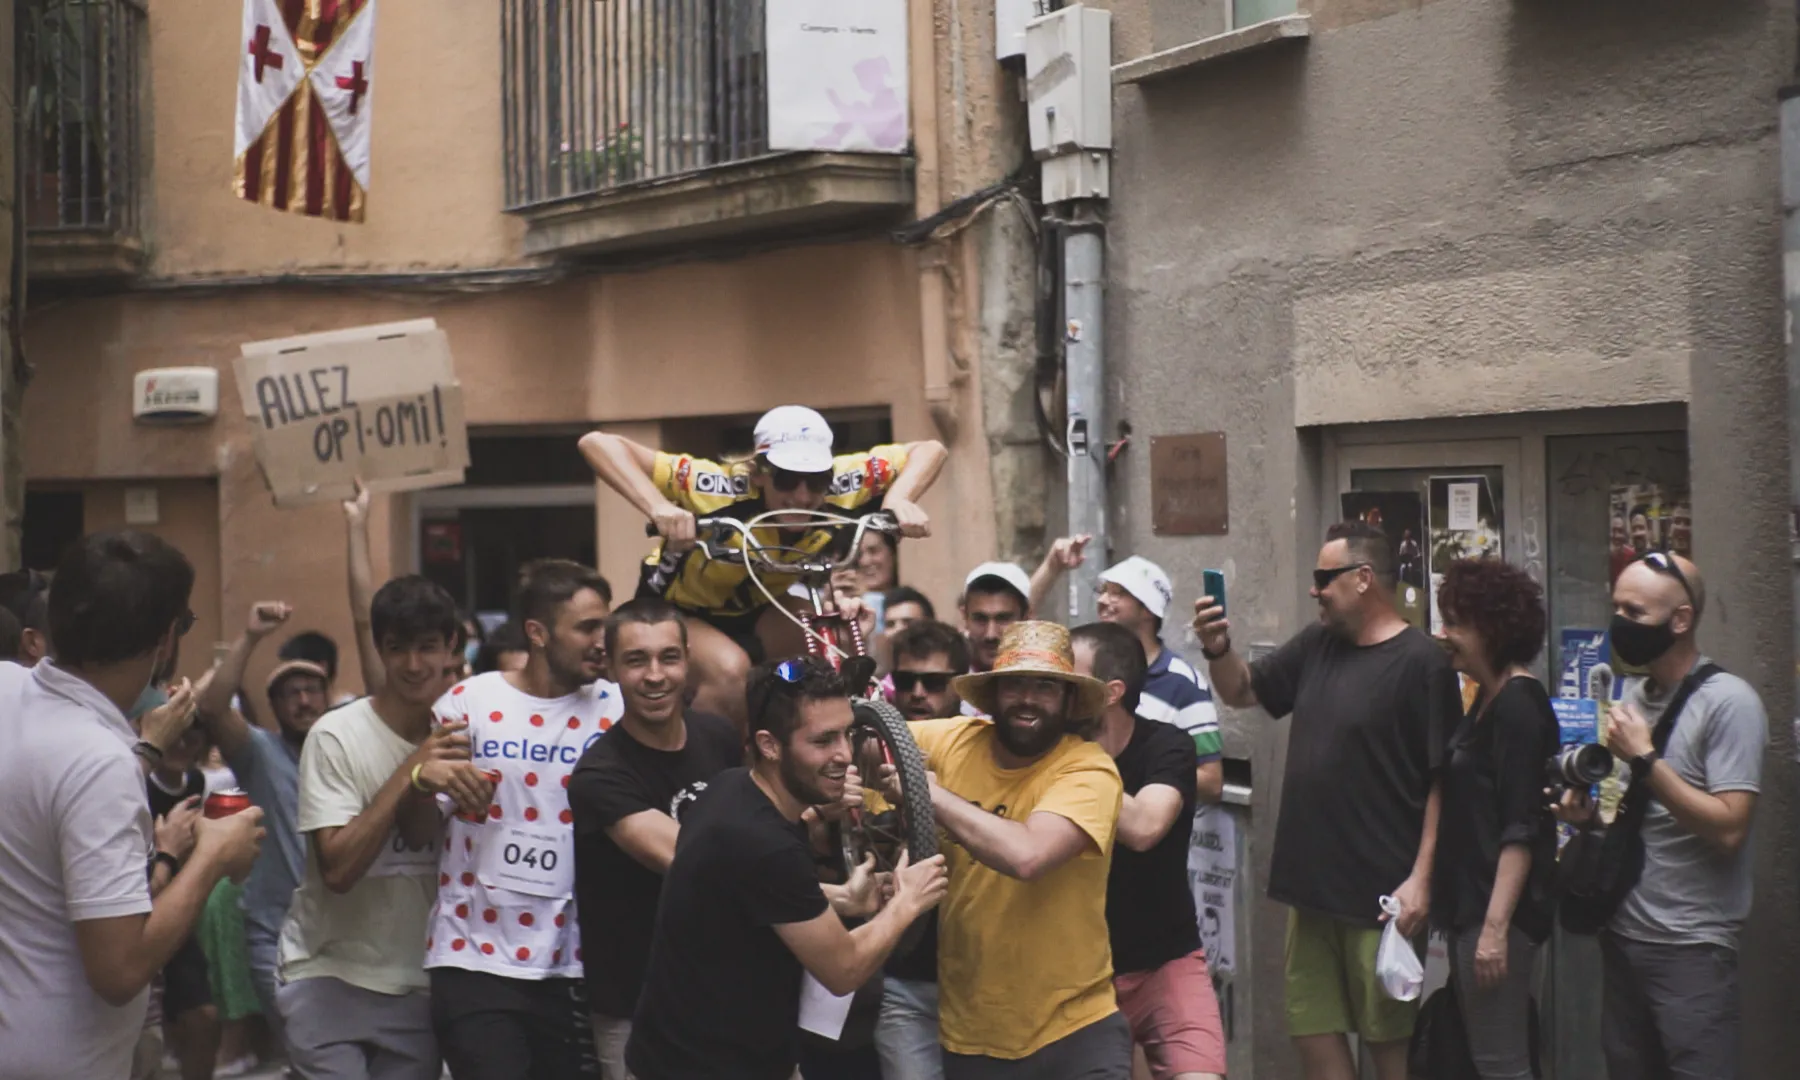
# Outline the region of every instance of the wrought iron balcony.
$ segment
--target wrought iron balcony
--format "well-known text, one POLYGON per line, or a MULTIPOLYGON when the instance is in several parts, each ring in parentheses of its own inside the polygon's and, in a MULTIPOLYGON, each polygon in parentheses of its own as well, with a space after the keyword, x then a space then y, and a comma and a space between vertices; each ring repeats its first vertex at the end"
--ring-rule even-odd
POLYGON ((24 68, 25 91, 22 106, 20 192, 30 244, 27 266, 33 275, 70 276, 132 272, 140 262, 139 205, 142 135, 140 109, 146 14, 143 0, 25 0, 18 8, 19 59, 24 68))
POLYGON ((532 254, 664 245, 675 240, 794 227, 890 211, 911 201, 910 159, 903 155, 817 152, 770 145, 769 57, 765 0, 502 0, 504 203, 531 223, 525 246, 532 254))

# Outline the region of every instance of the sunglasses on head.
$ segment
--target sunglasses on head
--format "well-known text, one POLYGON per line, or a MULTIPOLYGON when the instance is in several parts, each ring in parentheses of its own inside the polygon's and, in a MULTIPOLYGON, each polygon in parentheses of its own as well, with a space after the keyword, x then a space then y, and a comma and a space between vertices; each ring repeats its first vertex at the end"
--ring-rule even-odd
POLYGON ((833 473, 828 471, 819 473, 799 473, 771 467, 770 480, 777 491, 785 494, 794 492, 802 485, 815 494, 823 494, 828 490, 833 479, 833 473))
POLYGON ((900 693, 909 693, 914 691, 915 687, 923 687, 924 693, 937 694, 946 692, 955 673, 945 672, 911 672, 895 671, 890 674, 896 691, 900 693))
POLYGON ((1357 562, 1343 566, 1331 568, 1317 568, 1312 571, 1315 588, 1321 591, 1327 588, 1338 578, 1349 572, 1369 567, 1369 562, 1357 562))
POLYGON ((1655 551, 1641 556, 1639 561, 1657 572, 1671 576, 1681 585, 1691 604, 1696 602, 1693 588, 1673 555, 1667 552, 1655 551))

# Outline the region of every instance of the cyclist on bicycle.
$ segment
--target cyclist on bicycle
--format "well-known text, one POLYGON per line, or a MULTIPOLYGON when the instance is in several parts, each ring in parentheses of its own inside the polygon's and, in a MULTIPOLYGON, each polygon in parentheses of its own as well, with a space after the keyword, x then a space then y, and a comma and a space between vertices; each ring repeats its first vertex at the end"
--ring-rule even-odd
MULTIPOLYGON (((637 595, 658 595, 689 616, 690 654, 698 680, 694 707, 728 716, 743 730, 746 724, 744 688, 750 665, 767 657, 799 654, 806 647, 799 628, 771 605, 770 594, 780 599, 800 577, 766 570, 769 563, 793 563, 831 550, 844 531, 808 526, 804 520, 755 530, 757 543, 776 547, 759 557, 759 577, 769 592, 757 588, 744 565, 708 560, 695 552, 696 516, 729 516, 743 521, 768 511, 838 511, 852 516, 882 508, 893 516, 906 537, 928 537, 931 521, 916 501, 936 479, 947 454, 935 439, 878 446, 864 453, 834 455, 829 423, 811 408, 787 404, 767 412, 754 427, 755 452, 751 460, 720 463, 685 454, 657 451, 617 435, 594 431, 581 438, 580 451, 599 477, 648 517, 662 539, 644 563, 637 595)), ((742 546, 739 533, 728 542, 742 546)))

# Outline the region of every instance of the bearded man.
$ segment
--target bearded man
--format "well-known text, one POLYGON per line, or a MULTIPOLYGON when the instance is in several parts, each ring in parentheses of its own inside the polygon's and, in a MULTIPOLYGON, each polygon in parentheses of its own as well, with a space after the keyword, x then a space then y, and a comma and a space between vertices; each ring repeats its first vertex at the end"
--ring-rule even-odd
POLYGON ((1123 787, 1112 757, 1094 740, 1106 700, 1106 684, 1075 672, 1069 630, 1052 622, 1024 621, 1006 629, 990 671, 958 677, 953 684, 961 698, 995 719, 961 717, 910 724, 934 774, 930 797, 938 822, 955 842, 949 847, 950 887, 939 921, 940 1027, 946 1080, 987 1077, 1129 1080, 1132 1050, 1130 1029, 1117 1007, 1106 919, 1107 883, 1123 787))

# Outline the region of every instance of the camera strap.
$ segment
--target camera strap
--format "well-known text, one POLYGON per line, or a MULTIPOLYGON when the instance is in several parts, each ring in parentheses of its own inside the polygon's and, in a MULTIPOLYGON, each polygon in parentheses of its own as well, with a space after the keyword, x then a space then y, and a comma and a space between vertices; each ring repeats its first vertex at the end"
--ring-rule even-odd
MULTIPOLYGON (((1724 671, 1718 664, 1708 663, 1698 666, 1679 684, 1652 733, 1653 748, 1660 755, 1665 753, 1675 727, 1691 696, 1714 675, 1724 671)), ((1640 829, 1652 797, 1647 778, 1635 778, 1625 794, 1614 828, 1624 827, 1634 833, 1640 829)))

